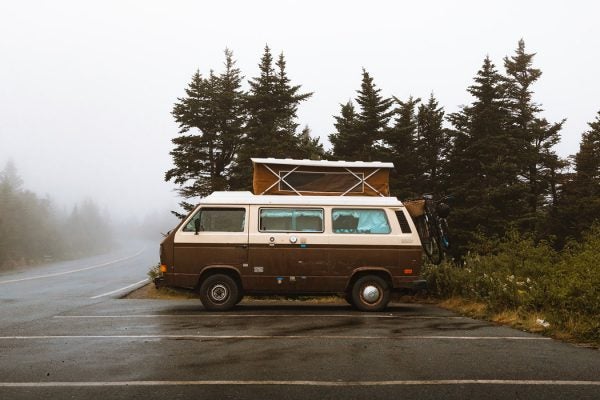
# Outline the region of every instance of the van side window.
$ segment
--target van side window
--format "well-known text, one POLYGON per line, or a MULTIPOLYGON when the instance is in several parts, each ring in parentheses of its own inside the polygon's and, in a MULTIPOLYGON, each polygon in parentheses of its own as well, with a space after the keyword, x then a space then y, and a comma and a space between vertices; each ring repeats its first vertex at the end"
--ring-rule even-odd
POLYGON ((323 209, 317 209, 281 208, 260 208, 260 232, 323 232, 323 209))
POLYGON ((201 208, 185 226, 183 230, 185 232, 195 232, 195 222, 198 218, 200 221, 200 231, 215 232, 243 232, 245 225, 245 218, 246 210, 243 208, 201 208))
POLYGON ((384 234, 389 234, 391 229, 384 210, 380 209, 332 209, 332 225, 333 233, 384 234))

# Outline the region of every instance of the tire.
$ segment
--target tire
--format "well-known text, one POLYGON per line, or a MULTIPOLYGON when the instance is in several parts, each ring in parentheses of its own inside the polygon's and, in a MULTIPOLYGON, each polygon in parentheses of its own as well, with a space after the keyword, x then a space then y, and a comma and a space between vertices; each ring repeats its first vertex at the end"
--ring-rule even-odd
POLYGON ((386 308, 390 300, 390 286, 388 282, 379 276, 373 275, 367 275, 359 278, 354 284, 352 288, 352 298, 354 306, 361 311, 369 311, 373 312, 380 311, 386 308))
POLYGON ((244 296, 244 294, 242 290, 240 290, 237 297, 235 304, 235 305, 239 304, 242 300, 244 296))
POLYGON ((356 308, 352 297, 352 293, 353 292, 349 291, 345 293, 344 296, 345 301, 354 308, 356 308))
POLYGON ((215 274, 207 277, 200 286, 199 291, 200 299, 206 310, 211 311, 223 311, 228 310, 235 306, 240 298, 240 288, 237 282, 229 276, 224 274, 215 274))

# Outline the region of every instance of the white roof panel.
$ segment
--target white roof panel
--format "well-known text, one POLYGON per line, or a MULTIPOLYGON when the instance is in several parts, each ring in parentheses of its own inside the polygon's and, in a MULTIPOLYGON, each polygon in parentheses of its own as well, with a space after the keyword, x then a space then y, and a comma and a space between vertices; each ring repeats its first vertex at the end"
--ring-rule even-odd
POLYGON ((252 162, 262 164, 278 164, 291 165, 323 167, 334 167, 343 168, 343 167, 350 168, 352 167, 356 168, 394 168, 393 163, 387 162, 341 161, 317 160, 311 160, 305 159, 301 160, 297 159, 287 159, 265 158, 251 158, 252 162))
POLYGON ((328 206, 332 205, 347 206, 394 206, 399 207, 403 205, 397 198, 393 197, 365 196, 317 196, 255 195, 248 191, 233 191, 229 192, 214 192, 210 195, 200 200, 199 204, 220 204, 227 205, 234 204, 287 205, 310 206, 328 206))

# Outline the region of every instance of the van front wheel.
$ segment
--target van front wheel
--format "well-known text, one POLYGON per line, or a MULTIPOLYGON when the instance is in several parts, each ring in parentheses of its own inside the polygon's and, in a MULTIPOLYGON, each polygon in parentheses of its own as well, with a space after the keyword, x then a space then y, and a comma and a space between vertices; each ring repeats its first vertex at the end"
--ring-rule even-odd
POLYGON ((354 284, 352 290, 352 297, 355 307, 362 311, 380 311, 386 308, 390 299, 390 288, 388 282, 379 276, 373 275, 367 275, 358 279, 354 284))
POLYGON ((206 310, 213 311, 222 311, 230 309, 238 302, 240 292, 240 288, 235 280, 229 276, 224 274, 214 274, 205 279, 200 286, 199 291, 200 299, 206 310))

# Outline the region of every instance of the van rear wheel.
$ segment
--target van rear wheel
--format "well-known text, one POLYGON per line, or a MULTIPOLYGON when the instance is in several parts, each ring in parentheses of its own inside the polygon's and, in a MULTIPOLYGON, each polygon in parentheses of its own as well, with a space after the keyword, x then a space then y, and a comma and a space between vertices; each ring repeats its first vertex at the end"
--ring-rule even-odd
POLYGON ((241 291, 236 281, 228 275, 222 274, 215 274, 207 277, 200 285, 199 292, 200 299, 206 310, 213 311, 222 311, 231 309, 239 300, 241 291))
POLYGON ((386 308, 390 300, 390 286, 387 281, 380 277, 375 275, 367 275, 358 279, 354 284, 352 290, 352 298, 355 307, 362 311, 380 311, 386 308))

